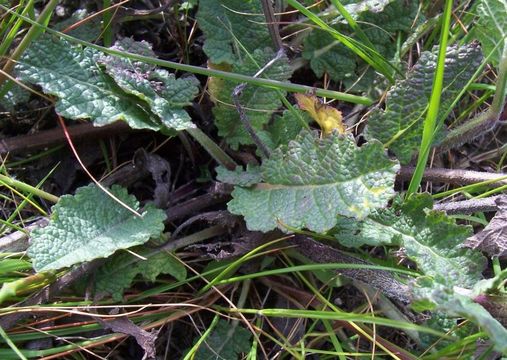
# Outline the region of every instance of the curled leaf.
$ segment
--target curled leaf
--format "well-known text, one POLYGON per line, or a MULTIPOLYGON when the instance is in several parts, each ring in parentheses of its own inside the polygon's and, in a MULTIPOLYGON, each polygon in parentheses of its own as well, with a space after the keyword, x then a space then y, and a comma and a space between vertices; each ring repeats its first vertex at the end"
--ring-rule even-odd
POLYGON ((322 130, 325 136, 333 132, 333 130, 337 130, 341 134, 346 134, 346 129, 343 123, 341 112, 335 108, 325 104, 321 103, 317 97, 313 95, 299 94, 295 94, 296 100, 300 109, 307 111, 314 120, 318 123, 322 130))

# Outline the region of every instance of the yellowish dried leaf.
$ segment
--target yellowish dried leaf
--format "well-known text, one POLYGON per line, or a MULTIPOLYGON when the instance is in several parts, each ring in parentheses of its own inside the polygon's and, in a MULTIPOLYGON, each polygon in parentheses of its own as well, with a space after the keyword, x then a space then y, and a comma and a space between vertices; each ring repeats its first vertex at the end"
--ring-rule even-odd
POLYGON ((343 123, 342 113, 334 107, 321 103, 319 99, 316 96, 296 93, 295 97, 299 107, 303 110, 308 112, 313 119, 318 123, 322 130, 324 135, 328 135, 336 130, 341 134, 346 133, 346 129, 343 123))

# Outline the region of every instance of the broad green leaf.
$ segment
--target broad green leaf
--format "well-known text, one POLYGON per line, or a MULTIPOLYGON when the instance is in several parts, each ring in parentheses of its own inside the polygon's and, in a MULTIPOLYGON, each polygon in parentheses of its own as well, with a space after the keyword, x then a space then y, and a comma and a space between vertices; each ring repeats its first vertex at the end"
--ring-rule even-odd
POLYGON ((304 123, 308 124, 311 120, 307 113, 297 109, 294 109, 298 116, 293 113, 293 111, 285 110, 281 116, 275 116, 273 123, 267 128, 267 131, 270 135, 273 146, 275 148, 281 145, 287 145, 289 141, 294 140, 304 127, 304 123))
MULTIPOLYGON (((422 135, 424 117, 428 104, 433 84, 433 79, 437 57, 437 52, 423 52, 419 60, 408 74, 407 79, 397 82, 389 91, 386 99, 385 110, 375 109, 370 114, 366 131, 366 136, 370 139, 374 138, 386 144, 389 149, 395 153, 400 162, 404 164, 409 162, 416 151, 419 147, 422 135)), ((482 52, 476 43, 457 48, 453 47, 448 48, 445 61, 444 84, 444 89, 441 96, 440 117, 444 114, 457 96, 470 79, 482 61, 482 52)))
MULTIPOLYGON (((30 97, 30 93, 26 90, 16 84, 14 84, 11 88, 5 95, 3 98, 0 98, 0 109, 4 108, 5 110, 10 112, 14 112, 16 105, 21 104, 28 101, 30 97)), ((1 123, 5 120, 1 118, 0 123, 1 123)))
MULTIPOLYGON (((104 293, 112 295, 113 300, 120 301, 122 298, 124 290, 130 287, 137 275, 143 279, 153 283, 160 274, 168 274, 174 277, 176 280, 181 281, 186 278, 186 267, 173 257, 165 252, 161 252, 147 258, 147 260, 141 260, 128 253, 121 253, 117 254, 100 268, 98 270, 95 275, 95 289, 97 293, 104 293)), ((141 251, 139 255, 144 256, 146 251, 141 251)))
POLYGON ((101 26, 101 22, 99 17, 89 17, 91 14, 85 9, 78 9, 68 18, 60 22, 55 25, 55 29, 59 31, 64 31, 69 27, 77 23, 81 22, 81 23, 78 27, 66 32, 67 34, 72 36, 89 42, 93 42, 97 40, 101 34, 102 31, 101 26), (89 19, 83 22, 82 21, 87 18, 89 19))
MULTIPOLYGON (((31 244, 28 250, 28 255, 32 258, 34 269, 39 272, 47 270, 58 269, 99 258, 107 257, 119 249, 124 249, 147 242, 151 237, 159 237, 164 228, 165 213, 161 210, 151 207, 145 208, 140 219, 93 184, 78 189, 75 195, 64 195, 52 209, 53 213, 49 225, 41 229, 34 230, 31 234, 31 244)), ((128 194, 126 189, 114 185, 110 191, 129 207, 139 211, 139 204, 135 197, 128 194)))
POLYGON ((493 50, 493 56, 490 58, 492 63, 497 67, 502 57, 507 48, 507 0, 478 0, 476 11, 479 17, 474 27, 474 34, 480 41, 485 55, 489 55, 493 50))
MULTIPOLYGON (((402 32, 408 32, 414 24, 418 11, 418 1, 412 0, 385 0, 381 1, 362 1, 344 6, 350 14, 359 24, 360 28, 378 52, 388 58, 394 55, 396 48, 393 35, 402 32)), ((360 59, 349 49, 338 41, 326 31, 315 29, 304 41, 303 58, 310 60, 310 66, 317 76, 321 77, 324 73, 328 73, 331 78, 336 81, 350 81, 355 82, 364 71, 364 62, 360 59)), ((340 32, 352 35, 351 30, 344 18, 340 16, 333 19, 332 26, 340 32)), ((371 87, 373 83, 367 85, 371 87)))
MULTIPOLYGON (((233 103, 232 92, 239 83, 213 78, 209 86, 210 94, 216 103, 213 112, 219 133, 233 149, 237 149, 240 144, 252 144, 253 142, 241 122, 237 111, 233 103)), ((280 97, 287 94, 283 91, 250 85, 243 90, 240 100, 242 106, 254 130, 261 130, 270 119, 274 111, 282 105, 280 97)), ((276 56, 270 49, 258 50, 254 51, 252 57, 248 57, 242 62, 235 63, 232 68, 233 72, 252 76, 276 56)), ((288 80, 292 74, 287 57, 283 56, 272 64, 262 73, 261 77, 283 81, 288 80)))
POLYGON ((251 188, 236 187, 232 194, 233 199, 227 206, 232 213, 243 215, 250 230, 269 231, 278 226, 283 229, 285 225, 299 229, 305 228, 318 232, 324 232, 336 225, 338 215, 364 219, 372 209, 386 206, 389 199, 394 195, 393 185, 398 163, 390 160, 385 155, 381 144, 374 141, 359 148, 351 137, 333 134, 320 140, 317 133, 303 130, 297 138, 286 146, 282 146, 275 151, 270 158, 264 161, 261 168, 263 182, 251 188))
POLYGON ((47 37, 42 37, 32 43, 16 67, 16 73, 21 80, 33 83, 41 86, 44 92, 59 97, 55 109, 61 116, 73 119, 93 119, 94 124, 100 126, 112 123, 118 120, 124 120, 133 128, 158 130, 161 126, 156 123, 156 119, 152 119, 149 112, 143 104, 119 89, 112 79, 101 71, 97 63, 101 54, 93 49, 70 44, 64 40, 47 37))
POLYGON ((200 0, 198 12, 196 18, 200 28, 204 33, 206 40, 203 48, 212 63, 217 64, 224 63, 235 64, 246 55, 243 49, 250 53, 258 49, 270 46, 271 42, 270 38, 262 11, 260 0, 236 1, 238 0, 200 0))
POLYGON ((427 309, 431 306, 432 310, 444 311, 448 316, 461 317, 468 319, 477 325, 488 334, 497 351, 507 354, 507 329, 498 321, 482 306, 466 295, 460 294, 447 285, 435 281, 427 282, 423 286, 417 285, 414 289, 414 299, 416 307, 426 303, 423 307, 419 307, 420 310, 427 309))
POLYGON ((217 359, 226 360, 236 360, 240 358, 241 353, 247 353, 250 351, 251 343, 251 333, 247 330, 238 324, 233 326, 223 319, 220 319, 215 327, 209 335, 201 345, 193 358, 195 360, 213 360, 217 359))
POLYGON ((251 186, 262 181, 262 178, 259 167, 255 166, 251 166, 247 165, 247 168, 245 172, 241 167, 238 167, 232 171, 220 166, 216 168, 217 176, 217 180, 226 183, 246 187, 251 186))
MULTIPOLYGON (((153 66, 123 58, 112 56, 102 56, 100 62, 105 65, 106 71, 125 92, 133 95, 146 102, 167 128, 177 130, 182 130, 195 127, 190 117, 183 107, 189 105, 193 98, 199 93, 198 80, 194 77, 176 79, 174 75, 163 69, 157 69, 153 66)), ((125 38, 113 45, 115 49, 147 56, 156 57, 150 46, 146 41, 137 42, 129 38, 125 38)))
POLYGON ((463 248, 462 245, 472 231, 469 227, 456 224, 454 219, 449 217, 442 212, 431 211, 432 201, 429 194, 415 195, 403 204, 398 198, 390 209, 379 209, 374 211, 362 222, 353 222, 347 219, 341 220, 335 230, 336 238, 345 246, 359 246, 365 244, 372 246, 391 245, 396 245, 404 248, 407 256, 417 264, 419 270, 425 275, 434 278, 445 277, 449 283, 458 286, 472 288, 482 277, 482 273, 486 262, 483 256, 478 252, 463 248))

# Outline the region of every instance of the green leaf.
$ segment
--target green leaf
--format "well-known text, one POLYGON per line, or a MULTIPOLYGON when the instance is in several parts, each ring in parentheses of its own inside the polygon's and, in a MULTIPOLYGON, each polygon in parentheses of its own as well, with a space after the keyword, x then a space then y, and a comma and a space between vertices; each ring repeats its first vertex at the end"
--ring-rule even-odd
MULTIPOLYGON (((232 93, 238 83, 214 78, 209 86, 210 93, 216 102, 213 112, 219 135, 224 138, 233 149, 237 149, 240 144, 252 144, 253 142, 241 123, 238 112, 233 104, 232 93)), ((243 90, 240 101, 251 124, 255 130, 261 130, 270 119, 274 111, 282 106, 281 97, 287 95, 285 91, 249 85, 243 90)), ((252 76, 276 56, 270 49, 259 49, 253 52, 252 56, 245 59, 243 63, 239 62, 232 66, 233 72, 252 76)), ((288 63, 287 57, 283 56, 264 71, 261 76, 270 79, 284 81, 289 79, 292 71, 288 63)))
POLYGON ((246 187, 253 185, 262 181, 262 177, 258 166, 252 166, 248 165, 245 172, 242 167, 237 167, 232 171, 220 166, 216 168, 217 176, 217 180, 226 183, 246 187))
POLYGON ((211 333, 205 340, 196 353, 193 359, 198 360, 213 360, 217 359, 226 360, 236 360, 240 358, 241 353, 247 353, 250 351, 251 343, 251 333, 247 330, 237 324, 233 326, 221 318, 211 333))
MULTIPOLYGON (((393 40, 393 35, 402 32, 408 32, 414 24, 418 11, 418 1, 394 0, 384 1, 362 1, 344 6, 350 14, 358 23, 363 32, 378 52, 386 57, 394 56, 396 49, 396 45, 393 40)), ((364 62, 349 49, 338 41, 326 31, 316 29, 304 40, 303 58, 310 60, 310 66, 317 76, 321 77, 324 73, 328 73, 331 78, 336 81, 350 80, 355 81, 363 71, 364 62)), ((350 28, 342 16, 333 19, 333 27, 342 33, 352 35, 350 28)))
POLYGON ((461 317, 468 319, 478 325, 487 333, 494 344, 497 351, 507 354, 507 330, 483 307, 479 304, 474 302, 470 297, 457 293, 450 287, 438 282, 425 283, 425 286, 419 286, 414 289, 415 302, 425 303, 429 303, 433 304, 433 310, 445 312, 448 316, 461 317))
POLYGON ((243 49, 250 54, 257 49, 263 48, 271 44, 270 36, 268 32, 260 1, 258 0, 239 1, 235 0, 200 0, 198 12, 196 18, 198 23, 206 38, 203 49, 206 54, 212 63, 217 64, 223 63, 234 64, 246 53, 240 49, 243 49))
MULTIPOLYGON (((408 163, 418 148, 421 142, 424 119, 433 85, 433 78, 436 65, 437 56, 436 52, 423 52, 419 60, 408 74, 407 79, 397 82, 388 92, 385 106, 385 110, 375 109, 370 114, 366 131, 366 136, 370 139, 375 138, 388 145, 389 149, 394 152, 402 164, 408 163)), ((439 116, 444 114, 479 66, 482 60, 482 52, 476 43, 457 48, 453 47, 448 48, 445 62, 444 83, 444 89, 442 93, 439 116)))
MULTIPOLYGON (((98 293, 102 293, 111 294, 114 301, 121 301, 124 290, 130 287, 134 279, 139 275, 147 281, 154 282, 160 274, 169 274, 179 281, 183 281, 186 277, 187 273, 184 265, 173 257, 165 252, 161 252, 147 258, 147 260, 141 260, 128 253, 121 253, 117 254, 103 266, 99 268, 95 276, 95 288, 98 293)), ((145 251, 140 250, 139 255, 144 256, 145 251)))
POLYGON ((21 80, 30 82, 41 86, 45 92, 59 97, 55 109, 61 116, 73 119, 92 118, 95 125, 100 126, 112 123, 118 120, 125 120, 132 128, 157 130, 161 127, 151 118, 149 112, 139 101, 125 93, 105 74, 101 70, 97 64, 101 53, 93 49, 70 44, 64 40, 47 37, 42 37, 32 43, 16 67, 16 73, 21 80))
MULTIPOLYGON (((157 69, 151 65, 115 56, 103 56, 100 61, 105 65, 106 71, 125 92, 133 95, 146 102, 167 128, 177 130, 183 130, 195 127, 190 117, 183 107, 189 105, 199 91, 199 82, 194 76, 176 79, 174 75, 163 69, 157 69)), ((114 49, 152 57, 156 57, 150 46, 146 41, 137 42, 129 38, 125 38, 113 45, 114 49)))
POLYGON ((479 17, 474 27, 473 34, 480 40, 485 55, 489 55, 493 50, 493 56, 490 58, 493 65, 498 66, 504 51, 507 47, 507 0, 478 0, 476 11, 479 17))
POLYGON ((310 124, 311 119, 307 112, 302 111, 298 109, 294 109, 293 111, 285 110, 282 116, 276 116, 272 124, 267 129, 267 131, 270 135, 273 146, 275 148, 281 145, 287 145, 289 141, 294 140, 304 127, 303 123, 310 124))
POLYGON ((92 42, 96 41, 100 36, 102 31, 99 17, 90 17, 91 14, 85 9, 78 9, 68 18, 60 22, 55 25, 55 29, 59 31, 64 31, 69 27, 79 22, 82 23, 77 27, 65 33, 69 35, 85 41, 92 42), (86 21, 81 22, 86 19, 86 21))
POLYGON ((404 248, 407 256, 417 264, 419 270, 425 275, 434 278, 445 277, 449 283, 457 286, 471 288, 481 279, 486 260, 479 252, 463 248, 462 244, 471 233, 471 228, 467 226, 457 225, 454 219, 441 212, 430 210, 432 206, 432 200, 430 194, 423 194, 412 197, 403 204, 398 198, 391 208, 374 210, 365 220, 358 223, 343 219, 335 230, 335 235, 342 245, 355 247, 365 244, 372 246, 391 245, 397 245, 404 248))
POLYGON ((306 228, 318 232, 324 232, 336 225, 338 215, 361 219, 367 216, 372 209, 386 206, 389 199, 394 195, 393 185, 398 163, 390 160, 385 155, 381 144, 374 141, 359 148, 352 138, 334 133, 320 140, 317 133, 304 130, 295 140, 275 151, 270 158, 264 161, 261 168, 263 182, 251 188, 236 187, 232 194, 233 199, 227 206, 232 213, 243 215, 250 230, 269 231, 278 226, 283 229, 285 225, 296 229, 306 228))
MULTIPOLYGON (((68 267, 75 264, 109 256, 117 250, 124 249, 147 242, 151 237, 159 237, 164 228, 165 213, 161 210, 149 207, 144 210, 141 218, 137 217, 106 194, 99 188, 94 185, 78 188, 75 195, 64 195, 52 209, 53 213, 49 225, 41 229, 34 230, 31 234, 32 240, 27 254, 32 258, 34 268, 37 272, 68 267)), ((139 204, 135 197, 128 195, 127 190, 117 186, 113 186, 111 192, 124 203, 135 210, 139 210, 139 204)))

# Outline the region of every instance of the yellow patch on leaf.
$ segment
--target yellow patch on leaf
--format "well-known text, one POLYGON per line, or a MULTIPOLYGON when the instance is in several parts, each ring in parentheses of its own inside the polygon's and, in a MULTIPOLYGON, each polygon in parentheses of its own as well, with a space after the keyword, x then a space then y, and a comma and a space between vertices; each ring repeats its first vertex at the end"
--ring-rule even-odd
POLYGON ((335 129, 341 134, 346 134, 346 129, 343 123, 342 113, 335 108, 325 104, 322 104, 316 96, 297 93, 294 95, 300 109, 307 111, 314 120, 318 123, 322 130, 324 135, 329 135, 335 129))

